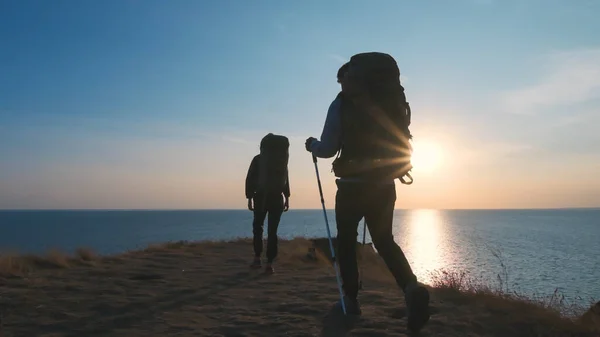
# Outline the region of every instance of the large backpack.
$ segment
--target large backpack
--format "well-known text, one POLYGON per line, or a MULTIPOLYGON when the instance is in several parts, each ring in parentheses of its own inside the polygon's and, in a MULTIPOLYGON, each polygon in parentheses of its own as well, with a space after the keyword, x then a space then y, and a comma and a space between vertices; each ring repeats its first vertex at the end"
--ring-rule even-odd
POLYGON ((333 164, 333 170, 337 177, 358 177, 370 179, 398 179, 405 184, 411 184, 413 180, 410 174, 412 167, 411 161, 412 149, 410 141, 412 137, 409 128, 411 121, 411 110, 400 81, 400 71, 394 58, 388 54, 375 52, 357 54, 351 57, 344 85, 344 91, 340 93, 342 121, 342 149, 333 164))
POLYGON ((268 133, 261 141, 260 145, 259 168, 258 193, 271 194, 276 194, 283 193, 288 177, 289 143, 288 137, 268 133))

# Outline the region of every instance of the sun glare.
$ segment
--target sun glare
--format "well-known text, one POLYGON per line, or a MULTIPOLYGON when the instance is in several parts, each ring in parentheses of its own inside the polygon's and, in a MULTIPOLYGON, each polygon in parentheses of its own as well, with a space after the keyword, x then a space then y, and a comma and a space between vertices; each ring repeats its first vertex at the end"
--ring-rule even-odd
POLYGON ((436 144, 428 142, 413 142, 412 164, 415 170, 426 172, 431 172, 437 169, 442 163, 443 156, 440 148, 436 144))

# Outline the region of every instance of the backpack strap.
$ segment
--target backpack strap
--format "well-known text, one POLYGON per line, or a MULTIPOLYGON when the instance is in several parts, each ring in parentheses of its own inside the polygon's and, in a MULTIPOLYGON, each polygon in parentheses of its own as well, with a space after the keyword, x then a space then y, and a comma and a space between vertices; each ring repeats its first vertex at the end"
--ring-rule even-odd
MULTIPOLYGON (((344 132, 342 125, 342 121, 344 109, 345 107, 343 93, 340 91, 337 96, 336 99, 340 99, 340 102, 339 111, 338 115, 340 119, 339 123, 340 123, 340 146, 336 154, 336 157, 334 158, 334 162, 339 158, 343 149, 344 144, 341 140, 343 140, 344 132)), ((333 164, 330 172, 334 173, 333 164)))

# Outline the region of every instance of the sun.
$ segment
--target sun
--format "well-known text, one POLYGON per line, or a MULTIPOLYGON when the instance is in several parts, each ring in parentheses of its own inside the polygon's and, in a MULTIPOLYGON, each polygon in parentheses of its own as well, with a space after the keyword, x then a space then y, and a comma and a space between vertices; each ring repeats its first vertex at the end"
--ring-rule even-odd
POLYGON ((422 141, 414 141, 413 144, 413 151, 411 161, 415 171, 420 171, 429 173, 434 171, 440 167, 442 163, 443 157, 442 151, 438 145, 432 142, 422 141))

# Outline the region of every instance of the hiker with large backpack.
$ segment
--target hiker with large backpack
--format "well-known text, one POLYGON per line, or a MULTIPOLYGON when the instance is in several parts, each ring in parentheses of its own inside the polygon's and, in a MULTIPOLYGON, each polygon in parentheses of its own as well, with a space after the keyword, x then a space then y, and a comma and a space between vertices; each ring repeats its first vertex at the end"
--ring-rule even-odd
POLYGON ((320 141, 312 137, 306 139, 305 148, 316 157, 331 159, 337 152, 338 156, 333 162, 333 171, 336 177, 337 190, 335 208, 337 232, 337 254, 343 286, 345 308, 347 313, 360 315, 361 311, 358 300, 359 282, 356 253, 358 224, 364 217, 374 245, 405 295, 408 329, 418 331, 429 319, 429 292, 417 280, 402 250, 393 239, 393 220, 396 197, 395 178, 406 184, 411 184, 411 158, 412 148, 409 141, 412 137, 410 133, 411 112, 399 78, 400 74, 396 61, 389 54, 372 52, 354 55, 338 72, 338 81, 343 88, 329 107, 320 141))
POLYGON ((278 242, 277 231, 282 213, 289 209, 289 202, 290 192, 288 171, 289 149, 289 140, 285 136, 268 133, 260 142, 260 153, 253 158, 246 176, 245 193, 248 203, 248 209, 254 212, 253 227, 253 244, 255 256, 251 268, 261 268, 261 257, 263 249, 263 230, 265 218, 268 214, 267 247, 266 255, 267 259, 265 273, 273 273, 272 265, 278 251, 278 242))

